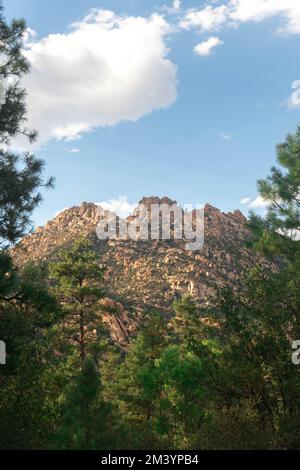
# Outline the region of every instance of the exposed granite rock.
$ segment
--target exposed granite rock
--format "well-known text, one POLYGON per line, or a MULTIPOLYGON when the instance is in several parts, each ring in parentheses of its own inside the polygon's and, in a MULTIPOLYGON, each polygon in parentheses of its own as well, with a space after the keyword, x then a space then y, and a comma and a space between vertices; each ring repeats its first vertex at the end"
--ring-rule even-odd
MULTIPOLYGON (((43 227, 39 227, 35 232, 25 237, 12 251, 15 260, 21 267, 28 261, 46 261, 55 257, 58 250, 80 236, 87 236, 92 240, 95 251, 99 254, 99 264, 107 266, 104 284, 107 297, 104 301, 107 309, 103 319, 109 326, 113 339, 125 348, 129 337, 135 334, 144 312, 149 308, 158 308, 168 312, 174 299, 186 293, 195 297, 200 304, 207 305, 215 293, 217 288, 230 284, 234 289, 238 289, 245 273, 259 262, 267 264, 267 262, 245 247, 245 241, 249 236, 246 224, 246 219, 239 210, 226 214, 208 204, 205 207, 205 242, 203 248, 197 251, 186 251, 183 240, 148 240, 144 241, 114 240, 100 241, 96 235, 96 228, 100 215, 96 205, 84 202, 80 207, 75 206, 64 211, 43 227), (110 298, 120 301, 112 302, 110 298)), ((141 199, 140 203, 150 207, 151 203, 171 205, 177 203, 168 198, 150 197, 141 199)), ((269 269, 276 269, 271 264, 269 269)), ((106 212, 102 211, 101 217, 106 212)))

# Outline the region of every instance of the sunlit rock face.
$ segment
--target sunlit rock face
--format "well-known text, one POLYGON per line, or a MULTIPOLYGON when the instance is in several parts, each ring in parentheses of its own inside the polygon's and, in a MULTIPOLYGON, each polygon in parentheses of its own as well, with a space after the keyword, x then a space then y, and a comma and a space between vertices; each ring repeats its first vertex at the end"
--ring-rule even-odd
MULTIPOLYGON (((205 231, 205 239, 203 249, 194 251, 187 251, 183 240, 141 240, 137 241, 120 239, 101 241, 96 237, 96 226, 105 211, 100 211, 95 204, 83 202, 81 206, 75 206, 62 212, 43 227, 39 227, 35 232, 25 237, 11 252, 17 264, 23 266, 27 261, 46 262, 55 257, 58 250, 69 245, 72 241, 81 236, 85 236, 91 239, 93 248, 99 255, 99 264, 107 267, 103 286, 108 306, 111 298, 116 302, 113 316, 107 309, 105 318, 114 339, 124 347, 130 336, 135 334, 146 312, 151 308, 158 308, 170 315, 173 300, 185 294, 190 294, 202 306, 209 305, 213 300, 216 290, 228 284, 235 289, 239 289, 245 274, 259 262, 267 265, 267 262, 245 246, 245 242, 250 235, 246 225, 246 219, 239 210, 226 214, 208 204, 204 209, 205 231)), ((172 205, 177 203, 168 198, 148 197, 139 202, 148 208, 153 204, 165 204, 172 205)), ((138 209, 128 219, 138 217, 138 209)), ((273 265, 268 265, 270 269, 275 269, 273 265)))

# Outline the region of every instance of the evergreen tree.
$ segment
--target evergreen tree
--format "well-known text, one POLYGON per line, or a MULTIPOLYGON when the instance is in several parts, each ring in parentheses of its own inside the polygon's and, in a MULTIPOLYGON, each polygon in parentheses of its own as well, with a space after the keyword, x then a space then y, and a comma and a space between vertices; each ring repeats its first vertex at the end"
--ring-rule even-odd
POLYGON ((82 449, 86 450, 97 449, 103 449, 107 443, 106 428, 106 424, 110 410, 108 405, 105 404, 101 398, 101 386, 99 374, 93 361, 89 358, 84 361, 81 371, 75 381, 68 389, 63 407, 62 422, 58 437, 60 447, 64 449, 82 449))
POLYGON ((44 271, 29 265, 20 276, 12 266, 11 258, 7 256, 4 265, 0 263, 1 290, 4 295, 0 298, 0 337, 6 343, 7 359, 5 367, 1 368, 0 383, 0 449, 32 449, 48 445, 49 433, 52 429, 48 426, 50 421, 45 412, 45 405, 47 401, 47 376, 52 370, 53 352, 48 329, 56 322, 60 312, 54 298, 49 294, 44 271))
POLYGON ((7 363, 1 372, 0 383, 0 444, 2 448, 36 448, 45 440, 47 427, 43 418, 44 384, 45 360, 49 353, 49 347, 47 343, 47 328, 54 323, 58 313, 56 303, 47 291, 45 279, 40 270, 29 266, 22 274, 16 269, 6 248, 15 242, 27 232, 32 212, 42 199, 38 188, 42 186, 51 187, 53 182, 52 178, 44 185, 41 175, 44 163, 29 153, 19 156, 9 150, 11 140, 19 135, 27 137, 32 142, 37 134, 28 130, 25 125, 26 117, 25 91, 22 87, 20 80, 29 70, 29 65, 22 53, 22 44, 26 26, 24 20, 13 20, 10 25, 5 21, 2 5, 0 7, 0 153, 0 338, 6 343, 7 363))
POLYGON ((29 71, 29 63, 22 54, 22 45, 24 34, 26 30, 25 20, 14 20, 10 25, 6 22, 3 13, 3 8, 0 4, 0 86, 1 90, 0 109, 0 144, 2 144, 0 151, 0 248, 16 241, 23 236, 30 222, 30 217, 35 207, 40 203, 42 198, 38 189, 42 186, 49 188, 53 185, 53 177, 44 184, 42 179, 43 161, 28 153, 23 156, 18 155, 10 151, 8 147, 12 139, 18 135, 25 135, 32 142, 36 137, 36 132, 29 131, 25 126, 26 118, 26 106, 25 102, 26 94, 20 83, 20 79, 29 71))
POLYGON ((25 91, 20 84, 20 80, 25 74, 29 72, 29 64, 22 52, 23 39, 27 28, 24 19, 13 20, 11 24, 7 23, 4 17, 2 4, 0 7, 0 52, 1 60, 0 69, 1 91, 0 134, 0 143, 9 143, 10 139, 20 134, 24 134, 32 141, 36 137, 36 132, 29 132, 24 125, 26 118, 25 91))
POLYGON ((79 353, 81 363, 82 365, 87 357, 88 345, 98 341, 98 334, 101 330, 101 308, 99 301, 103 296, 102 290, 99 286, 103 277, 104 269, 100 264, 90 242, 86 239, 80 238, 73 243, 71 247, 63 250, 59 253, 56 261, 50 264, 49 270, 51 279, 55 282, 53 290, 65 313, 65 317, 62 325, 65 335, 65 339, 73 341, 79 353))
POLYGON ((299 434, 300 378, 292 362, 292 340, 300 336, 300 326, 299 315, 300 299, 299 268, 291 267, 280 272, 271 274, 261 268, 257 268, 251 272, 242 292, 226 292, 220 299, 220 315, 215 317, 218 322, 221 334, 222 352, 219 359, 219 373, 223 382, 215 384, 216 408, 220 411, 215 415, 219 424, 221 416, 226 417, 226 431, 223 436, 226 446, 230 443, 238 448, 299 448, 299 434), (244 431, 237 436, 234 434, 237 424, 244 431), (238 409, 248 412, 238 415, 238 409))
POLYGON ((220 295, 219 316, 213 317, 220 327, 216 335, 221 338, 222 348, 220 363, 221 387, 214 387, 218 398, 215 406, 219 411, 215 415, 215 431, 220 425, 224 427, 223 441, 218 440, 221 446, 227 447, 231 444, 237 448, 299 448, 299 411, 300 387, 299 376, 292 362, 292 341, 300 337, 299 309, 300 305, 300 287, 299 283, 300 253, 299 249, 300 209, 299 189, 300 185, 300 127, 294 135, 289 135, 284 143, 277 145, 277 160, 281 167, 272 167, 270 175, 264 180, 257 181, 260 195, 269 203, 266 216, 262 218, 252 213, 249 224, 253 234, 252 246, 270 256, 278 264, 271 269, 266 269, 266 265, 258 266, 249 273, 248 278, 241 291, 227 291, 220 295), (236 436, 236 426, 245 431, 236 436))
MULTIPOLYGON (((30 223, 30 218, 33 211, 40 203, 42 199, 41 195, 37 189, 44 185, 41 174, 43 169, 43 161, 27 153, 23 159, 9 151, 0 150, 0 247, 4 248, 18 241, 26 232, 30 223)), ((45 186, 48 188, 52 186, 53 179, 50 179, 45 186)))
POLYGON ((153 311, 148 314, 146 323, 139 333, 137 337, 132 343, 124 361, 120 365, 115 378, 115 383, 109 386, 110 396, 115 396, 115 404, 118 408, 119 412, 119 416, 123 426, 120 426, 119 432, 123 434, 123 439, 122 448, 146 448, 150 445, 153 448, 158 445, 159 439, 154 428, 158 411, 157 400, 159 398, 160 386, 156 369, 156 362, 160 357, 164 349, 168 343, 168 334, 165 318, 158 311, 153 311))
POLYGON ((198 346, 200 342, 201 326, 201 320, 200 313, 195 304, 190 296, 184 296, 182 299, 174 301, 173 306, 175 313, 172 323, 174 327, 175 334, 177 335, 178 339, 181 344, 185 343, 190 350, 194 349, 198 346))
POLYGON ((259 180, 258 185, 259 195, 269 204, 267 210, 267 217, 262 217, 252 214, 250 221, 250 226, 255 236, 255 242, 254 246, 266 254, 282 256, 288 260, 294 260, 299 257, 300 243, 299 239, 300 221, 300 195, 299 191, 300 185, 300 127, 299 127, 294 135, 288 135, 287 140, 277 146, 277 161, 281 167, 271 167, 271 174, 264 180, 259 180))

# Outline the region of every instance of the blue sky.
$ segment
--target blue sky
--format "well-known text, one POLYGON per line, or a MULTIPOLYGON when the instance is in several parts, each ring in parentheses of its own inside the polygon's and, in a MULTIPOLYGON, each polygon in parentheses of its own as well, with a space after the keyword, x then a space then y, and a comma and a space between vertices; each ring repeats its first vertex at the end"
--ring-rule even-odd
POLYGON ((46 174, 56 176, 56 189, 44 193, 44 203, 34 212, 34 223, 42 225, 59 210, 86 201, 104 201, 126 195, 131 204, 145 195, 167 195, 182 203, 210 203, 225 211, 240 209, 247 213, 249 204, 240 204, 243 198, 256 199, 256 179, 266 176, 275 161, 275 145, 300 124, 300 107, 291 105, 292 83, 300 78, 299 57, 300 35, 300 10, 298 0, 225 0, 221 2, 182 1, 172 7, 172 2, 135 0, 71 0, 44 2, 37 0, 4 0, 6 18, 25 17, 28 25, 36 34, 29 37, 26 49, 33 64, 32 77, 27 80, 33 125, 41 132, 41 144, 33 151, 46 161, 46 174), (62 55, 76 37, 74 29, 79 32, 86 43, 82 56, 62 55), (67 67, 65 88, 59 89, 65 75, 56 64, 56 55, 67 67), (115 16, 102 16, 99 21, 99 11, 112 10, 115 16), (121 66, 122 80, 120 84, 113 68, 121 66), (134 48, 129 62, 123 48, 134 48), (210 48, 207 42, 211 37, 220 44, 210 48), (100 43, 90 45, 91 31, 100 43), (87 126, 81 131, 72 127, 79 122, 87 126), (59 35, 55 37, 55 48, 48 35, 59 35), (81 21, 81 26, 69 27, 75 21, 81 21), (122 29, 122 35, 114 35, 117 28, 122 29), (92 8, 95 14, 87 18, 92 8), (199 52, 194 47, 200 44, 199 52), (57 115, 57 129, 54 121, 57 115))

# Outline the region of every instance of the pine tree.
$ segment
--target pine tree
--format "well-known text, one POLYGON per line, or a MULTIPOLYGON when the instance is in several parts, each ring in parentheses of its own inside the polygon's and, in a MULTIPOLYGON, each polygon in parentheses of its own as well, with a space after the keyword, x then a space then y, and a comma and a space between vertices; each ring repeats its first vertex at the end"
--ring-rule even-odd
POLYGON ((186 343, 190 350, 198 346, 199 341, 200 329, 201 324, 200 321, 200 314, 195 304, 190 296, 184 296, 182 299, 174 301, 173 306, 175 312, 175 316, 172 320, 172 324, 174 325, 174 330, 181 344, 186 343))
POLYGON ((242 290, 233 292, 227 291, 219 294, 220 310, 216 308, 214 320, 219 323, 222 351, 219 363, 219 374, 222 383, 216 381, 215 392, 217 400, 213 407, 216 411, 214 421, 216 436, 219 427, 223 426, 225 431, 221 440, 217 437, 219 445, 226 447, 231 445, 237 448, 299 448, 299 407, 300 387, 299 376, 291 360, 293 339, 299 339, 300 331, 299 311, 300 307, 300 255, 299 231, 300 227, 300 126, 294 135, 289 135, 285 141, 277 146, 277 161, 281 167, 271 167, 271 174, 265 179, 258 181, 259 193, 268 203, 266 216, 260 217, 252 213, 249 225, 253 234, 252 246, 267 255, 277 262, 277 270, 266 269, 265 262, 250 272, 242 290), (243 431, 236 435, 237 425, 243 431))
POLYGON ((266 217, 260 217, 252 213, 250 221, 250 226, 255 236, 255 241, 254 246, 266 254, 283 256, 287 260, 294 260, 299 257, 300 247, 299 235, 300 229, 300 126, 294 135, 288 135, 287 140, 277 146, 277 161, 281 167, 271 167, 271 173, 266 179, 258 181, 258 190, 260 195, 268 204, 267 213, 266 217))
POLYGON ((20 275, 14 268, 10 257, 1 256, 4 264, 0 263, 1 292, 0 303, 0 337, 6 344, 7 359, 5 367, 1 368, 0 383, 0 449, 32 449, 48 445, 47 440, 50 432, 49 419, 44 412, 48 392, 46 378, 50 368, 53 373, 53 351, 49 332, 59 316, 60 312, 54 298, 49 293, 47 289, 47 282, 44 270, 29 265, 20 275))
POLYGON ((101 398, 101 384, 99 374, 93 361, 89 358, 83 362, 82 369, 74 382, 67 391, 63 408, 62 421, 58 436, 59 447, 65 449, 81 449, 88 450, 105 448, 106 442, 106 424, 110 410, 109 406, 105 404, 101 398))
POLYGON ((109 387, 110 396, 114 397, 115 403, 118 408, 121 425, 120 433, 123 433, 122 449, 131 446, 130 448, 147 448, 147 446, 153 446, 158 445, 157 437, 153 426, 158 411, 157 400, 159 398, 160 388, 156 371, 156 362, 160 357, 164 349, 168 343, 168 333, 166 324, 166 320, 160 312, 154 311, 150 311, 146 323, 142 328, 137 337, 132 343, 124 361, 120 365, 115 378, 115 383, 109 387))
POLYGON ((55 281, 54 292, 65 312, 65 317, 63 327, 68 338, 74 342, 79 353, 81 364, 87 359, 88 345, 98 340, 97 335, 101 328, 101 307, 98 302, 103 296, 102 290, 99 286, 103 277, 104 269, 100 264, 90 242, 86 239, 80 238, 73 243, 71 247, 60 251, 55 262, 51 263, 49 268, 51 279, 55 281))
POLYGON ((36 448, 46 439, 47 433, 43 414, 44 386, 44 374, 47 367, 46 356, 49 354, 46 329, 54 323, 58 313, 56 304, 48 292, 45 280, 40 271, 30 266, 22 274, 14 267, 7 248, 18 241, 29 229, 32 212, 41 200, 40 187, 51 187, 53 183, 52 177, 45 185, 42 178, 43 161, 36 158, 31 154, 19 155, 10 150, 11 141, 19 135, 26 136, 32 143, 37 133, 26 129, 26 94, 21 84, 21 80, 29 71, 29 65, 22 53, 22 46, 26 25, 24 20, 13 20, 11 24, 6 23, 3 13, 3 8, 0 4, 0 164, 0 337, 6 342, 7 358, 7 365, 1 370, 0 385, 0 446, 6 448, 36 448))
POLYGON ((0 248, 15 242, 24 235, 30 222, 30 217, 35 207, 40 203, 42 198, 38 189, 42 186, 47 188, 52 187, 54 181, 52 177, 44 184, 42 179, 43 161, 28 153, 23 156, 18 155, 9 150, 9 145, 12 139, 20 134, 26 136, 30 142, 34 141, 37 135, 35 131, 28 130, 25 125, 26 119, 26 106, 25 102, 26 94, 20 83, 20 79, 29 71, 29 63, 22 54, 22 45, 24 34, 26 30, 26 24, 24 20, 14 20, 10 25, 6 22, 3 13, 3 8, 0 4, 0 87, 1 91, 0 108, 0 142, 1 146, 0 153, 0 248))
POLYGON ((28 131, 24 126, 26 120, 25 91, 20 84, 20 80, 25 74, 29 72, 29 64, 22 52, 22 46, 24 35, 26 31, 26 22, 22 19, 18 20, 14 20, 9 25, 5 20, 3 12, 3 6, 0 4, 0 52, 1 60, 0 69, 1 91, 0 133, 0 143, 9 143, 10 139, 19 134, 23 134, 33 141, 37 133, 28 131))

